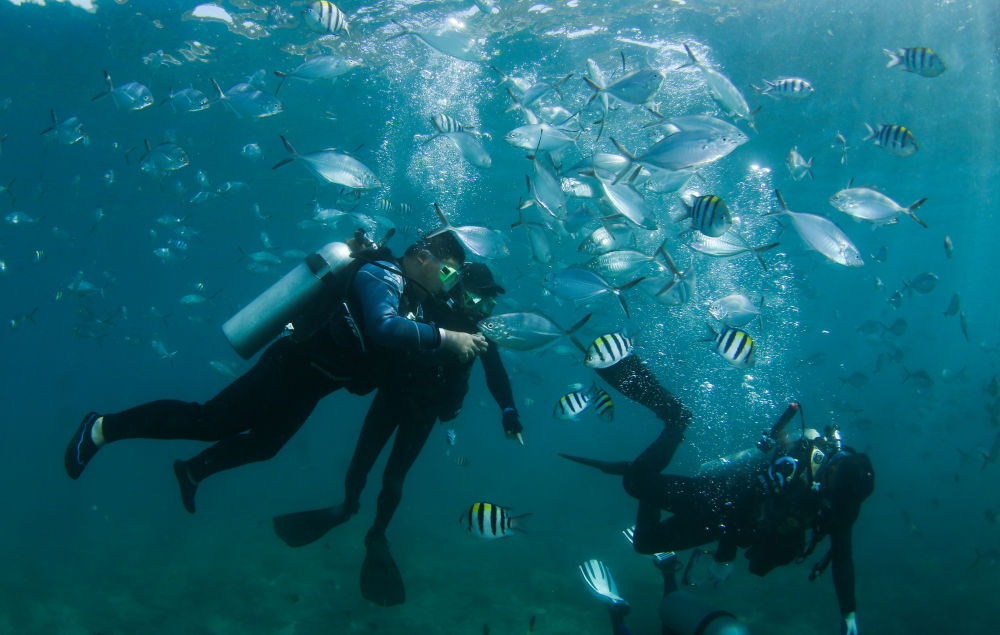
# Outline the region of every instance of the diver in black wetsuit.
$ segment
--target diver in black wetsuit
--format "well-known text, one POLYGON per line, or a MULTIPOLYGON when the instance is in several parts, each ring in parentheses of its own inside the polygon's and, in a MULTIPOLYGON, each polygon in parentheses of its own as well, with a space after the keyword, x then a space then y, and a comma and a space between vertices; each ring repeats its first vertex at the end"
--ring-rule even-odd
MULTIPOLYGON (((358 512, 360 497, 369 472, 394 431, 396 435, 385 469, 374 522, 366 537, 367 555, 361 571, 361 590, 365 598, 383 605, 401 604, 405 599, 404 585, 388 547, 385 531, 401 499, 403 482, 437 421, 448 421, 457 418, 466 394, 473 361, 440 360, 412 356, 394 365, 392 374, 379 388, 368 412, 346 475, 344 502, 332 507, 283 515, 274 519, 275 532, 290 546, 296 547, 311 543, 358 512)), ((469 262, 462 270, 462 284, 452 292, 447 304, 440 302, 427 303, 424 316, 451 330, 475 333, 477 321, 488 316, 496 304, 496 296, 505 291, 494 280, 487 266, 469 262)), ((488 387, 502 412, 502 425, 507 438, 521 440, 522 427, 514 403, 510 382, 495 344, 491 343, 481 356, 488 387)))
POLYGON ((841 446, 839 433, 831 427, 824 436, 803 426, 801 439, 790 441, 782 435, 784 427, 800 408, 794 403, 762 443, 756 456, 708 474, 691 477, 662 474, 679 445, 680 437, 670 425, 635 461, 613 463, 575 457, 566 457, 613 474, 622 474, 625 490, 639 501, 633 547, 642 554, 687 549, 718 541, 714 557, 717 572, 734 558, 738 548, 745 548, 751 572, 762 576, 777 566, 804 560, 827 534, 831 539, 831 549, 812 570, 812 580, 832 562, 834 583, 842 618, 842 633, 857 635, 854 569, 852 554, 852 528, 863 502, 874 490, 874 472, 868 456, 841 446), (661 522, 661 509, 673 515, 661 522), (806 529, 812 529, 811 540, 806 544, 806 529))
POLYGON ((462 245, 448 232, 412 245, 398 262, 384 249, 362 258, 360 253, 324 288, 324 310, 301 320, 309 328, 297 328, 292 336, 280 338, 268 348, 250 370, 204 404, 167 400, 154 401, 119 413, 102 416, 92 412, 84 418, 65 451, 65 468, 70 478, 77 479, 101 446, 127 438, 185 439, 219 442, 190 461, 174 463, 185 509, 193 513, 196 484, 211 474, 247 463, 271 458, 303 424, 320 399, 343 387, 356 394, 367 394, 383 381, 398 354, 407 351, 437 358, 449 355, 467 362, 487 348, 485 337, 446 329, 404 317, 411 314, 419 316, 424 298, 456 285, 465 254, 462 245))

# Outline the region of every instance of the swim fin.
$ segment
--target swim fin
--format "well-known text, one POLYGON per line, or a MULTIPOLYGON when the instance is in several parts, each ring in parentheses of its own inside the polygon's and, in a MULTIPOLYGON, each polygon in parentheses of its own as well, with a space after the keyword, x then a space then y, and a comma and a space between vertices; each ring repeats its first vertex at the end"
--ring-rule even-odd
POLYGON ((368 535, 365 541, 367 553, 361 569, 360 584, 363 597, 382 606, 391 606, 402 604, 405 600, 405 589, 399 570, 390 553, 388 543, 384 536, 374 536, 368 535))
POLYGON ((621 461, 613 462, 575 456, 559 453, 559 456, 581 464, 596 468, 607 474, 616 475, 624 475, 631 463, 628 461, 621 461))
POLYGON ((344 503, 326 508, 292 513, 273 517, 274 532, 288 545, 292 547, 298 547, 307 545, 323 537, 329 530, 346 521, 356 512, 358 508, 350 509, 344 503))

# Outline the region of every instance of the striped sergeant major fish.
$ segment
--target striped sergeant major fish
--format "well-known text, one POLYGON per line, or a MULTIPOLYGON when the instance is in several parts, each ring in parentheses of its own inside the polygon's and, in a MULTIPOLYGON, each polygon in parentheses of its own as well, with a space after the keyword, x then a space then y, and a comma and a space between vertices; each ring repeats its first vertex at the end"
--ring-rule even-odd
POLYGON ((792 78, 781 78, 771 81, 767 80, 763 80, 764 88, 752 87, 762 95, 766 95, 774 99, 782 98, 799 99, 803 99, 808 97, 813 94, 814 88, 810 82, 806 79, 790 77, 792 78))
POLYGON ((342 31, 350 35, 348 21, 344 13, 333 3, 326 0, 319 0, 312 3, 302 12, 302 16, 308 28, 316 32, 335 34, 342 31))
POLYGON ((692 228, 696 229, 706 236, 717 238, 726 233, 732 225, 732 218, 727 205, 721 198, 713 195, 695 196, 690 202, 682 199, 688 214, 684 218, 690 218, 692 222, 692 228))
POLYGON ((938 55, 928 47, 912 47, 910 48, 901 48, 894 52, 887 49, 882 49, 890 58, 885 68, 899 67, 906 72, 911 72, 926 77, 935 77, 941 74, 946 70, 946 66, 938 55))
POLYGON ((611 366, 631 355, 633 348, 633 339, 620 332, 602 335, 595 339, 586 350, 585 365, 591 368, 603 369, 611 366))
POLYGON ((503 538, 512 536, 514 531, 518 531, 517 521, 529 515, 525 514, 517 516, 510 516, 510 509, 487 502, 478 502, 473 504, 462 515, 459 520, 469 534, 481 539, 490 540, 503 538))
POLYGON ((894 155, 903 157, 913 155, 919 148, 917 142, 911 131, 902 125, 892 124, 879 124, 874 128, 866 123, 868 134, 862 141, 872 140, 876 144, 894 155))
POLYGON ((744 331, 737 328, 727 327, 718 333, 709 326, 712 335, 703 339, 702 341, 712 341, 716 352, 733 366, 743 369, 751 367, 755 364, 754 354, 755 348, 753 339, 744 331))
POLYGON ((595 386, 596 390, 593 402, 595 410, 599 418, 603 421, 609 422, 613 421, 614 415, 614 404, 609 394, 603 389, 595 386))
POLYGON ((574 421, 578 420, 580 416, 591 404, 595 395, 596 386, 583 390, 576 390, 568 393, 559 398, 554 408, 553 416, 558 419, 574 421))

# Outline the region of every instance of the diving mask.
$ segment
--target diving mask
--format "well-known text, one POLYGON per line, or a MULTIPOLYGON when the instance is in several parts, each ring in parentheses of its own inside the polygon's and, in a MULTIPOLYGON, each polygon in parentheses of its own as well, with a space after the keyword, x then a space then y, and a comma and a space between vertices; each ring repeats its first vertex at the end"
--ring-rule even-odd
POLYGON ((466 290, 461 295, 461 307, 464 312, 480 317, 486 317, 490 315, 497 305, 497 298, 480 296, 470 291, 466 290))
POLYGON ((457 286, 461 279, 460 271, 448 265, 437 261, 440 267, 439 274, 443 292, 448 293, 457 286))

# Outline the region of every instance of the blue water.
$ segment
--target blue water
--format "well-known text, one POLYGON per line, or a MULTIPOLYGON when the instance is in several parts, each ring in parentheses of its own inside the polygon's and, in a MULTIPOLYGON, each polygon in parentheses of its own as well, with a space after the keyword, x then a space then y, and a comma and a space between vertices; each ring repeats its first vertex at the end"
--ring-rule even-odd
MULTIPOLYGON (((524 448, 503 440, 497 411, 477 370, 450 457, 440 425, 412 471, 389 535, 409 592, 405 606, 384 610, 364 602, 356 588, 364 533, 374 508, 381 463, 372 474, 359 516, 308 549, 290 550, 271 534, 270 516, 339 500, 343 476, 369 399, 339 393, 323 402, 305 427, 274 460, 225 473, 201 486, 193 518, 179 506, 170 461, 199 451, 197 442, 126 441, 103 450, 78 483, 67 480, 59 463, 66 440, 86 410, 113 412, 155 398, 206 400, 228 383, 208 362, 248 369, 222 338, 220 323, 295 264, 294 256, 255 274, 240 253, 261 251, 263 231, 277 252, 312 249, 350 233, 352 225, 299 227, 315 206, 346 208, 336 186, 320 185, 299 162, 271 171, 287 155, 280 134, 303 152, 333 147, 352 152, 377 173, 383 188, 363 194, 355 211, 373 214, 379 197, 395 203, 393 249, 439 224, 430 203, 438 202, 455 225, 483 224, 508 233, 513 253, 490 263, 507 289, 500 311, 543 310, 567 325, 593 311, 586 338, 626 325, 613 298, 577 308, 549 296, 540 283, 550 268, 533 262, 522 230, 510 229, 532 165, 503 136, 523 122, 489 64, 532 82, 574 76, 544 101, 578 111, 591 94, 581 78, 591 57, 611 77, 649 65, 667 78, 652 102, 663 115, 721 114, 698 72, 680 67, 686 42, 761 107, 748 143, 704 170, 691 187, 725 197, 755 245, 779 239, 765 273, 752 258, 694 259, 671 216, 680 210, 676 195, 647 192, 661 230, 637 233, 637 248, 650 253, 664 241, 683 269, 693 261, 698 295, 672 308, 627 291, 638 352, 696 416, 671 471, 683 472, 752 444, 789 400, 800 400, 811 425, 839 424, 847 443, 872 455, 878 483, 854 530, 859 621, 862 633, 993 632, 996 558, 976 556, 997 549, 997 465, 982 461, 998 434, 985 388, 997 372, 995 261, 999 12, 987 2, 841 2, 819 9, 814 2, 498 2, 488 16, 470 2, 344 4, 353 37, 332 38, 334 50, 365 64, 332 84, 288 81, 279 94, 285 112, 259 120, 238 119, 220 103, 202 112, 174 114, 166 105, 123 113, 108 99, 90 100, 104 89, 102 74, 147 85, 159 103, 173 89, 194 86, 212 97, 211 78, 227 89, 260 69, 266 92, 303 59, 287 51, 317 37, 296 21, 285 28, 244 2, 219 4, 268 30, 270 36, 252 40, 215 23, 181 19, 196 2, 99 2, 93 13, 63 4, 0 7, 0 97, 12 100, 0 117, 0 184, 13 183, 0 197, 0 217, 19 211, 38 222, 0 225, 2 376, 4 513, 0 522, 0 633, 480 633, 523 633, 532 614, 538 633, 606 633, 606 616, 577 578, 576 563, 595 556, 607 561, 632 607, 634 632, 657 633, 658 574, 617 533, 634 521, 634 505, 615 479, 562 462, 556 451, 621 459, 633 457, 660 431, 651 414, 617 395, 615 423, 556 421, 550 409, 569 384, 592 381, 577 352, 504 353, 526 432, 524 448), (703 341, 709 301, 734 291, 765 298, 764 326, 752 325, 759 361, 749 372, 731 368, 703 341), (866 262, 861 269, 835 266, 763 214, 774 208, 777 187, 793 210, 824 214, 848 234, 866 262), (879 188, 904 205, 925 197, 922 228, 907 218, 883 228, 851 220, 827 203, 850 180, 879 188), (462 508, 489 499, 532 514, 526 534, 494 543, 474 543, 454 522, 462 508), (461 62, 399 33, 392 19, 425 31, 450 19, 483 40, 484 62, 461 62), (419 145, 441 111, 486 133, 492 168, 473 168, 445 138, 419 145), (930 45, 949 68, 931 79, 886 68, 882 49, 930 45), (863 140, 865 123, 904 123, 921 143, 917 154, 900 159, 863 140), (161 179, 139 172, 144 140, 180 144, 191 164, 161 179), (775 101, 756 95, 749 85, 784 75, 807 77, 817 90, 805 101, 775 101), (66 146, 40 136, 53 110, 58 121, 79 116, 89 141, 66 146), (814 160, 815 180, 792 181, 783 160, 792 145, 814 160), (936 289, 889 304, 891 294, 924 271, 940 277, 936 289), (867 336, 856 330, 864 321, 906 319, 905 334, 867 336), (230 181, 244 182, 243 190, 196 204, 190 198, 230 181), (189 60, 179 51, 195 40, 215 48, 203 59, 189 60), (968 338, 957 316, 942 315, 953 293, 960 293, 968 338), (142 59, 159 48, 182 63, 155 68, 142 59), (181 236, 155 219, 176 216, 196 235, 181 236), (180 259, 162 263, 153 252, 171 242, 180 259), (850 144, 845 167, 833 140, 839 130, 850 144), (205 304, 183 305, 181 296, 219 294, 205 304), (840 381, 857 371, 869 379, 860 389, 840 381), (70 289, 76 279, 101 289, 85 296, 70 289), (933 383, 920 388, 908 373, 926 370, 933 383), (247 143, 260 144, 260 161, 240 154, 247 143), (153 342, 177 354, 162 359, 153 342)), ((788 567, 758 580, 737 563, 739 571, 721 589, 695 592, 743 617, 755 632, 838 632, 838 613, 829 575, 809 585, 808 566, 788 567)), ((630 148, 649 147, 648 112, 622 104, 611 111, 597 148, 594 105, 580 116, 586 132, 559 160, 567 167, 594 151, 612 152, 611 135, 630 148)), ((583 262, 577 234, 556 245, 553 267, 583 262)))

